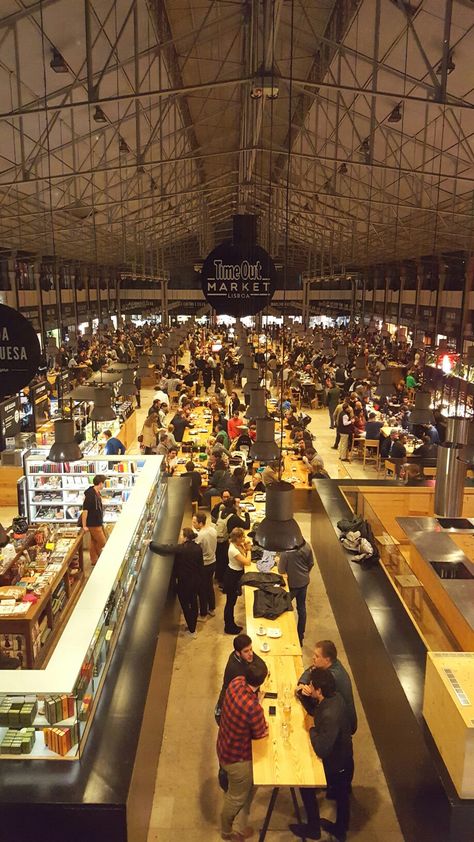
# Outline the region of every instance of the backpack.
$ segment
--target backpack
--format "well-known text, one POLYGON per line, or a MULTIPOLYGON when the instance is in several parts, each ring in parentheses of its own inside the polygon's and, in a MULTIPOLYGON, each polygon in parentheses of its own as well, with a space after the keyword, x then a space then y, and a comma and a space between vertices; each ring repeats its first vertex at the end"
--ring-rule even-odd
POLYGON ((229 519, 233 516, 233 512, 226 517, 222 519, 222 512, 220 512, 215 525, 217 536, 218 544, 228 540, 229 535, 227 526, 229 519))

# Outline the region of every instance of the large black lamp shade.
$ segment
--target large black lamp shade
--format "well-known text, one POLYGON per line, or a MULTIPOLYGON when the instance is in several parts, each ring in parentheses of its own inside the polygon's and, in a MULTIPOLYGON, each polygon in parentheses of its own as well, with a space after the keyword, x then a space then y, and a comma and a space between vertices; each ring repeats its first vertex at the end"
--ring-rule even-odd
POLYGON ((428 425, 433 423, 434 419, 433 413, 430 408, 431 398, 431 394, 426 391, 420 390, 416 392, 415 399, 415 405, 410 415, 410 424, 428 425))
POLYGON ((61 419, 54 422, 54 442, 47 457, 48 461, 59 463, 60 462, 73 462, 82 459, 83 455, 78 445, 74 440, 74 421, 61 419))
POLYGON ((112 394, 111 390, 105 387, 98 386, 94 391, 94 407, 90 415, 90 419, 94 421, 105 421, 114 420, 116 416, 115 412, 111 405, 112 394))
POLYGON ((270 462, 280 458, 280 450, 275 441, 275 422, 274 418, 268 416, 256 419, 256 439, 251 448, 249 455, 251 459, 262 462, 270 462))
POLYGON ((253 421, 259 418, 264 418, 267 414, 265 389, 261 388, 250 388, 250 403, 245 414, 245 416, 248 420, 253 421))
POLYGON ((279 481, 267 486, 266 491, 265 517, 255 530, 255 543, 264 549, 275 551, 285 551, 295 549, 303 545, 304 539, 299 526, 293 516, 293 487, 289 482, 279 481))

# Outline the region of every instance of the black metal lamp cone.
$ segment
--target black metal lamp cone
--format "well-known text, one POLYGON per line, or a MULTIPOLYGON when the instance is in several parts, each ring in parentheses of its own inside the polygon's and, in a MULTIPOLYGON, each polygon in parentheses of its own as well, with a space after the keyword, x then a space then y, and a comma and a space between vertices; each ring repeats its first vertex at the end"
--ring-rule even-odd
POLYGON ((54 422, 54 433, 55 439, 53 444, 47 457, 48 461, 59 463, 60 462, 69 462, 78 461, 84 457, 78 445, 74 440, 74 421, 61 419, 54 422))
POLYGON ((138 362, 139 364, 139 368, 138 373, 140 377, 145 377, 149 375, 150 371, 149 365, 150 363, 150 357, 147 355, 140 355, 138 362))
POLYGON ((128 396, 135 395, 139 392, 134 382, 134 371, 131 369, 127 369, 122 372, 122 383, 118 391, 118 396, 128 396))
POLYGON ((361 355, 356 358, 355 363, 355 367, 351 375, 356 379, 361 379, 363 380, 369 377, 369 373, 366 367, 365 356, 361 355))
POLYGON ((347 349, 345 345, 338 345, 337 352, 334 361, 337 364, 344 364, 348 361, 348 356, 347 349))
POLYGON ((242 371, 241 377, 246 380, 246 384, 244 388, 245 392, 249 393, 250 389, 258 387, 259 381, 259 371, 255 368, 249 368, 242 371))
POLYGON ((160 348, 156 345, 153 345, 152 350, 150 357, 150 362, 154 364, 155 365, 160 365, 162 362, 162 352, 160 348))
POLYGON ((259 418, 264 418, 267 414, 265 394, 265 389, 261 388, 251 388, 249 393, 250 395, 250 403, 245 414, 245 416, 248 420, 253 421, 259 418))
POLYGON ((249 455, 252 459, 262 462, 270 462, 279 459, 280 455, 280 450, 275 441, 275 419, 270 417, 262 417, 256 419, 256 440, 251 447, 249 455))
POLYGON ((111 405, 112 393, 110 389, 102 386, 97 386, 94 390, 94 407, 90 415, 90 419, 94 421, 107 421, 116 419, 116 415, 111 405))
POLYGON ((415 396, 415 405, 410 415, 410 424, 417 424, 424 425, 433 423, 434 419, 433 413, 430 408, 431 398, 431 393, 419 389, 415 396))
POLYGON ((267 486, 266 491, 265 517, 257 527, 255 533, 255 543, 264 549, 275 551, 285 551, 295 549, 303 545, 304 539, 299 526, 293 516, 293 487, 289 482, 279 481, 267 486))
POLYGON ((94 386, 80 385, 74 389, 65 396, 69 399, 72 399, 80 401, 92 401, 94 396, 94 386))
POLYGON ((376 393, 379 397, 383 398, 387 398, 393 396, 395 392, 395 389, 393 375, 390 369, 385 369, 380 372, 379 383, 376 389, 376 393))

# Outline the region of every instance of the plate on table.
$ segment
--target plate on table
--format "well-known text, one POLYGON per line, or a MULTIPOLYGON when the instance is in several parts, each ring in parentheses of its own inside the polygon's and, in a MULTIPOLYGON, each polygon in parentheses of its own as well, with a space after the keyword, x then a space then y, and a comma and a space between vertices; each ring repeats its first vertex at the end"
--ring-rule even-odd
POLYGON ((269 628, 268 627, 267 632, 268 637, 273 638, 278 638, 282 636, 282 632, 280 628, 269 628))
POLYGON ((268 653, 270 650, 270 645, 267 643, 269 642, 264 641, 260 646, 260 651, 264 653, 268 653))
POLYGON ((259 636, 265 636, 267 632, 267 629, 262 627, 262 629, 261 631, 258 627, 256 630, 256 634, 259 636))

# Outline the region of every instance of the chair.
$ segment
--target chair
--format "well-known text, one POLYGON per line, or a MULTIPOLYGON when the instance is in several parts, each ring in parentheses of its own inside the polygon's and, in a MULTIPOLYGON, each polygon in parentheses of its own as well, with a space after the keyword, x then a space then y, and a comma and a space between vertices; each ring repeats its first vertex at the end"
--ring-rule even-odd
POLYGON ((379 447, 380 443, 378 439, 363 439, 363 466, 365 469, 366 462, 369 459, 374 458, 376 463, 376 467, 378 468, 380 456, 379 455, 379 447), (366 451, 376 451, 371 457, 366 451))

